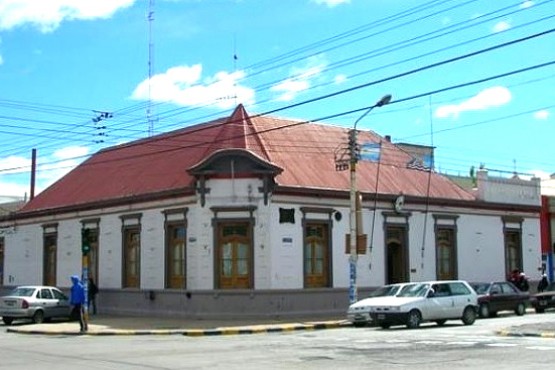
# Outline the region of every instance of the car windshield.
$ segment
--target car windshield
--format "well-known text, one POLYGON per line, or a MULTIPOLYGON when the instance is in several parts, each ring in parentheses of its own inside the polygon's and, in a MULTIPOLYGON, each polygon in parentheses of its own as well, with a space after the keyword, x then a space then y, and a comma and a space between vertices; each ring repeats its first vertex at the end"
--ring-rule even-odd
POLYGON ((375 297, 392 296, 396 295, 399 290, 400 286, 398 285, 388 285, 379 288, 373 291, 369 296, 370 297, 375 297))
POLYGON ((487 283, 472 283, 471 285, 477 294, 486 294, 489 287, 489 284, 487 283))
POLYGON ((421 284, 409 285, 398 294, 398 297, 425 297, 431 285, 427 283, 423 283, 421 284))
POLYGON ((12 296, 25 297, 31 297, 35 291, 35 289, 33 288, 19 287, 12 290, 12 292, 8 295, 12 296))

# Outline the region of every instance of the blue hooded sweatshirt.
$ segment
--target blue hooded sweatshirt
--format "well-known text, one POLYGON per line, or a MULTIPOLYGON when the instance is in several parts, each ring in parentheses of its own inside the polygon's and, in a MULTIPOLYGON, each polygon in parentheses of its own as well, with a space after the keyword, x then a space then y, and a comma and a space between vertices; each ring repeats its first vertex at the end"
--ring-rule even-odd
POLYGON ((73 284, 71 288, 70 295, 70 304, 72 305, 81 304, 81 305, 85 303, 85 294, 83 285, 80 281, 79 276, 75 275, 74 275, 70 277, 73 284))

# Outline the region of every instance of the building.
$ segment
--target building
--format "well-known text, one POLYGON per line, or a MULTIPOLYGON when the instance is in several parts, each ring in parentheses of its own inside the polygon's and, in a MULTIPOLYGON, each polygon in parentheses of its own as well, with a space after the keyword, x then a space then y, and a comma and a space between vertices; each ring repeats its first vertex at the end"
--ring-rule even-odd
MULTIPOLYGON (((14 232, 1 236, 5 247, 5 284, 11 285, 42 283, 70 287, 69 277, 85 265, 100 287, 99 306, 100 312, 136 314, 161 313, 194 317, 321 314, 344 313, 349 301, 350 273, 346 247, 350 226, 350 177, 344 166, 348 132, 345 128, 272 117, 249 115, 240 104, 231 116, 101 150, 29 202, 11 219, 1 219, 0 229, 12 228, 14 232), (82 257, 82 232, 87 228, 91 247, 86 259, 82 257)), ((408 146, 400 147, 373 132, 359 132, 360 145, 379 144, 379 160, 357 163, 357 187, 361 195, 361 227, 367 241, 361 244, 357 264, 356 284, 361 294, 385 283, 434 279, 504 280, 507 272, 517 267, 531 272, 541 265, 539 186, 537 182, 517 183, 493 181, 480 173, 477 192, 467 190, 423 165, 415 166, 415 157, 408 146)))

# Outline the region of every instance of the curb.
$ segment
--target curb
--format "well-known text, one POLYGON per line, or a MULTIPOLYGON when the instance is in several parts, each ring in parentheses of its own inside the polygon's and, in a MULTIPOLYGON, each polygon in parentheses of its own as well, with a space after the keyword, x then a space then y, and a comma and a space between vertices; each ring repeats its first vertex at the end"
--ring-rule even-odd
POLYGON ((517 331, 505 330, 501 330, 496 332, 497 335, 508 337, 532 337, 551 338, 555 338, 555 332, 545 332, 537 331, 539 332, 517 331))
POLYGON ((303 324, 287 324, 265 325, 234 327, 229 327, 210 329, 171 329, 135 330, 113 329, 93 329, 83 333, 76 330, 52 330, 8 328, 6 332, 21 334, 44 335, 90 336, 114 336, 151 335, 180 335, 192 337, 226 335, 239 335, 269 333, 288 332, 308 330, 320 330, 352 326, 347 321, 331 321, 329 322, 323 322, 303 324))

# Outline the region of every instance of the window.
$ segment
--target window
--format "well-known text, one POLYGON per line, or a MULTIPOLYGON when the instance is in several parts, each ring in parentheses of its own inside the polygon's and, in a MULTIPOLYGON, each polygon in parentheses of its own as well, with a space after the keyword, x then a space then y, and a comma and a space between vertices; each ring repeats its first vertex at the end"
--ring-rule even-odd
POLYGON ((186 286, 186 228, 181 221, 180 223, 171 223, 166 225, 166 247, 167 265, 166 269, 167 273, 166 282, 166 287, 174 289, 184 289, 186 286))
POLYGON ((463 283, 458 282, 456 283, 450 283, 450 286, 451 294, 455 296, 458 295, 466 295, 471 294, 471 292, 469 288, 463 283))
POLYGON ((53 298, 50 289, 41 289, 40 293, 40 297, 38 298, 45 299, 51 299, 53 298))
POLYGON ((290 223, 294 224, 295 223, 295 219, 294 217, 295 213, 295 209, 291 209, 279 208, 279 223, 290 223))
POLYGON ((140 226, 130 226, 124 228, 123 238, 124 242, 123 248, 124 252, 123 257, 123 288, 139 288, 140 284, 140 226))
POLYGON ((88 262, 89 276, 96 280, 98 283, 98 273, 99 265, 98 261, 99 251, 99 244, 98 239, 99 232, 98 228, 93 228, 95 229, 90 229, 89 236, 90 250, 88 254, 88 262))
POLYGON ((56 286, 57 255, 57 231, 52 231, 49 227, 48 230, 45 232, 43 239, 43 284, 50 286, 56 286))
POLYGON ((456 262, 455 231, 452 227, 440 226, 436 226, 436 270, 437 278, 441 280, 451 280, 456 279, 456 262))

